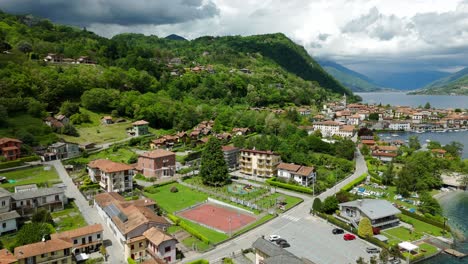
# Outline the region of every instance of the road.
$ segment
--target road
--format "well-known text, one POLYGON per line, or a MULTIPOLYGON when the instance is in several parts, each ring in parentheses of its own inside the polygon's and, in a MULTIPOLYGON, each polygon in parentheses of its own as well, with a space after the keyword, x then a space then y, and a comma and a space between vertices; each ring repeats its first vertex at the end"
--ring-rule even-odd
MULTIPOLYGON (((300 257, 305 257, 319 264, 338 263, 355 263, 356 259, 361 256, 368 260, 370 256, 364 249, 370 245, 366 241, 359 239, 352 241, 344 241, 341 235, 332 235, 331 230, 335 227, 322 219, 309 214, 315 197, 303 194, 299 194, 278 188, 277 192, 304 198, 304 202, 282 215, 281 215, 267 223, 236 238, 219 245, 215 249, 203 254, 184 260, 184 262, 189 262, 196 259, 203 258, 212 261, 219 259, 239 250, 250 248, 255 240, 263 235, 277 234, 284 238, 286 238, 291 245, 287 250, 300 257)), ((327 197, 334 194, 340 190, 343 186, 352 181, 367 171, 367 166, 361 153, 357 149, 356 154, 356 168, 354 173, 349 177, 318 196, 323 200, 327 197)), ((257 185, 251 182, 248 182, 248 184, 257 185)), ((238 180, 243 183, 246 180, 238 180)))
POLYGON ((124 250, 122 245, 117 241, 109 228, 105 223, 98 213, 96 209, 90 206, 88 202, 73 183, 71 179, 59 159, 54 161, 44 163, 54 166, 56 170, 64 184, 66 184, 65 195, 69 198, 73 198, 75 203, 78 207, 82 215, 86 221, 89 225, 99 223, 103 226, 104 232, 103 231, 104 240, 110 240, 112 245, 107 245, 106 249, 109 256, 106 263, 128 263, 124 259, 124 250))

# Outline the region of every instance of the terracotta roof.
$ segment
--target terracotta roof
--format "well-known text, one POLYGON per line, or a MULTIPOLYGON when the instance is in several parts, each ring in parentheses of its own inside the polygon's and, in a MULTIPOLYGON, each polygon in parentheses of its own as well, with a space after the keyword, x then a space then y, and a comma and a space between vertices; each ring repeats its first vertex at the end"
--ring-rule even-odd
POLYGON ((315 169, 314 167, 302 166, 301 167, 297 172, 298 175, 307 176, 309 176, 313 171, 314 173, 315 169))
POLYGON ((301 166, 296 164, 290 163, 280 163, 279 165, 278 163, 277 169, 281 169, 290 171, 297 172, 300 168, 301 166))
POLYGON ((15 263, 17 262, 17 258, 10 252, 6 249, 2 249, 1 251, 0 249, 0 264, 10 264, 15 263))
POLYGON ((15 146, 10 146, 12 147, 5 147, 1 149, 4 151, 15 150, 19 149, 19 148, 15 146))
POLYGON ((368 145, 372 145, 376 144, 375 140, 361 140, 362 143, 368 145))
POLYGON ((4 144, 8 142, 12 142, 21 143, 23 142, 19 140, 14 138, 10 138, 4 137, 5 138, 0 138, 0 144, 4 144))
POLYGON ((389 153, 376 151, 372 153, 373 156, 377 156, 390 157, 396 157, 397 155, 397 153, 389 153))
POLYGON ((147 125, 150 123, 144 120, 138 120, 140 121, 133 122, 132 125, 138 125, 136 126, 141 125, 147 125))
POLYGON ((110 203, 114 201, 125 202, 125 200, 122 196, 115 192, 106 192, 102 193, 96 194, 94 198, 97 204, 98 204, 102 207, 108 206, 110 203))
POLYGON ((335 126, 340 126, 341 124, 341 123, 333 121, 325 121, 321 122, 317 122, 313 124, 316 125, 320 125, 335 126))
POLYGON ((129 243, 133 243, 137 241, 145 240, 146 238, 142 235, 140 236, 134 237, 128 240, 127 239, 127 244, 129 243))
POLYGON ((355 127, 352 125, 342 125, 344 126, 340 127, 340 130, 343 131, 351 132, 355 130, 355 127))
POLYGON ((72 230, 62 232, 53 234, 51 236, 52 239, 72 239, 77 237, 84 236, 100 232, 103 232, 103 228, 101 224, 93 224, 95 225, 90 225, 80 228, 72 230))
POLYGON ((264 151, 258 150, 252 149, 254 150, 248 149, 241 149, 242 152, 246 152, 258 154, 262 154, 273 155, 279 156, 280 155, 271 151, 264 151))
POLYGON ((239 148, 232 146, 222 146, 222 151, 228 151, 239 150, 239 148))
POLYGON ((131 166, 123 163, 119 163, 115 162, 105 159, 98 159, 92 161, 88 163, 88 167, 92 168, 96 168, 107 173, 119 172, 120 171, 131 170, 134 168, 131 166))
POLYGON ((431 151, 435 153, 444 154, 447 152, 446 150, 442 149, 432 149, 431 151))
POLYGON ((146 152, 140 155, 140 157, 153 158, 158 158, 175 155, 173 152, 162 149, 158 149, 150 152, 146 152))
POLYGON ((105 116, 101 119, 110 120, 112 120, 112 117, 110 116, 105 116))
POLYGON ((152 227, 144 232, 143 235, 144 236, 151 242, 155 245, 159 245, 163 242, 172 240, 176 240, 173 237, 161 231, 154 227, 152 227))
POLYGON ((377 146, 377 149, 384 151, 397 151, 398 149, 398 147, 394 146, 377 146))
POLYGON ((53 239, 49 240, 43 241, 18 247, 15 248, 14 252, 15 256, 18 260, 40 255, 46 253, 67 249, 71 249, 72 245, 73 244, 60 239, 53 239))

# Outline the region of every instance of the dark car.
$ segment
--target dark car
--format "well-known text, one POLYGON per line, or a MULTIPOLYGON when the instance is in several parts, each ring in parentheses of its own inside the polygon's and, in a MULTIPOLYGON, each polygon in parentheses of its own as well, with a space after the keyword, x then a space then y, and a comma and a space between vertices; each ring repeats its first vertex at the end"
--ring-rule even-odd
POLYGON ((332 231, 333 234, 343 234, 344 232, 344 230, 339 228, 334 228, 332 231))
POLYGON ((287 242, 285 241, 281 243, 278 243, 278 247, 279 246, 282 248, 286 248, 290 247, 290 244, 287 242))
POLYGON ((280 238, 275 241, 277 245, 278 243, 278 245, 282 243, 287 243, 287 240, 283 239, 284 238, 280 238))

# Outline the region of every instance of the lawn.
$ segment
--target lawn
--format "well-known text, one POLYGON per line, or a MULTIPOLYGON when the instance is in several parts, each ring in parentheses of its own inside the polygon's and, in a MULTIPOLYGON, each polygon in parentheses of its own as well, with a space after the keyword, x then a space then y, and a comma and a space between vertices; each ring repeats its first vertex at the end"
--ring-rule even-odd
POLYGON ((56 225, 55 227, 58 233, 59 232, 71 230, 82 227, 87 226, 87 224, 81 213, 73 201, 72 203, 67 204, 64 210, 50 213, 52 216, 56 225))
POLYGON ((194 245, 197 250, 201 252, 206 251, 210 246, 207 244, 191 236, 183 240, 182 241, 182 242, 187 248, 192 249, 193 249, 194 245))
POLYGON ((401 242, 406 241, 413 241, 418 239, 422 237, 422 236, 423 235, 418 232, 413 232, 412 234, 410 230, 401 226, 394 228, 390 229, 380 232, 389 238, 389 244, 394 245, 401 242))
POLYGON ((111 160, 115 162, 128 163, 129 159, 136 154, 128 148, 122 147, 118 149, 118 150, 114 152, 112 146, 111 148, 91 154, 87 158, 81 157, 76 158, 69 160, 74 163, 85 164, 86 164, 93 160, 98 159, 107 159, 111 160))
POLYGON ((275 193, 271 195, 263 198, 256 203, 261 206, 268 207, 268 205, 273 205, 277 202, 277 198, 282 197, 284 198, 284 202, 286 203, 285 207, 285 211, 293 207, 298 204, 303 200, 300 198, 295 197, 279 193, 275 193))
POLYGON ((252 200, 270 191, 266 188, 258 187, 254 187, 250 192, 243 194, 236 193, 228 190, 230 189, 228 188, 233 188, 233 186, 240 186, 244 187, 245 185, 246 184, 235 183, 229 184, 221 187, 217 187, 207 186, 202 183, 201 177, 192 177, 185 180, 185 182, 189 184, 202 187, 213 192, 219 193, 226 196, 232 196, 243 199, 244 200, 252 200))
POLYGON ((420 250, 420 252, 424 253, 424 255, 430 255, 434 254, 438 252, 438 250, 435 246, 425 243, 421 243, 423 244, 419 244, 420 250))
POLYGON ((62 182, 61 181, 54 167, 48 167, 40 166, 36 167, 18 170, 7 172, 2 172, 0 175, 5 177, 10 180, 14 180, 17 182, 12 183, 8 183, 0 184, 0 186, 9 190, 13 191, 13 187, 19 185, 34 184, 51 186, 53 184, 62 182), (45 168, 50 168, 47 170, 43 169, 45 168))
POLYGON ((184 230, 179 226, 173 225, 169 227, 168 227, 166 231, 167 231, 168 234, 174 234, 181 230, 184 230))
POLYGON ((153 188, 158 192, 152 193, 145 192, 145 196, 146 196, 152 199, 168 213, 172 213, 204 201, 208 198, 207 194, 201 192, 195 191, 185 186, 178 184, 170 184, 156 188, 153 188), (170 190, 174 186, 178 189, 178 193, 171 193, 170 190))
POLYGON ((211 243, 215 244, 225 240, 230 237, 228 235, 200 225, 186 219, 182 220, 190 227, 196 230, 202 234, 211 241, 211 243))
POLYGON ((430 234, 436 236, 445 236, 448 234, 444 233, 443 229, 430 224, 424 222, 406 215, 401 214, 403 215, 399 215, 399 216, 401 220, 414 226, 416 232, 430 234))

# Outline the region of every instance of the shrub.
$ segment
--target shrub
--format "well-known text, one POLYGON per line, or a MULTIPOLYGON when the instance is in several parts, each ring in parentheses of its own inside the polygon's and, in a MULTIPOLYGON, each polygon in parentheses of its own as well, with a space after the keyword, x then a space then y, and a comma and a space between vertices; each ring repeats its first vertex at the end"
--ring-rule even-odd
POLYGON ((364 217, 359 221, 358 235, 361 237, 366 238, 372 237, 373 233, 373 231, 371 223, 369 219, 370 218, 364 217))
POLYGON ((313 203, 312 208, 314 212, 321 212, 322 208, 322 203, 320 199, 320 197, 319 199, 318 197, 314 199, 313 203))
POLYGON ((367 178, 367 174, 365 173, 363 174, 354 180, 347 184, 342 188, 341 187, 341 191, 345 191, 346 192, 350 191, 353 187, 359 184, 367 178))
POLYGON ((266 183, 270 185, 278 187, 295 191, 303 193, 311 194, 313 193, 312 189, 306 187, 289 184, 280 182, 275 178, 271 178, 271 179, 266 180, 266 183))
POLYGON ((204 259, 199 259, 201 260, 197 260, 187 263, 188 264, 209 264, 209 261, 204 259))
POLYGON ((177 193, 178 191, 177 187, 176 186, 172 186, 170 190, 171 193, 177 193))
POLYGON ((33 155, 35 156, 31 156, 22 158, 12 161, 1 162, 0 165, 0 169, 12 168, 15 167, 20 166, 24 164, 24 162, 27 162, 36 161, 40 159, 39 156, 33 155))

